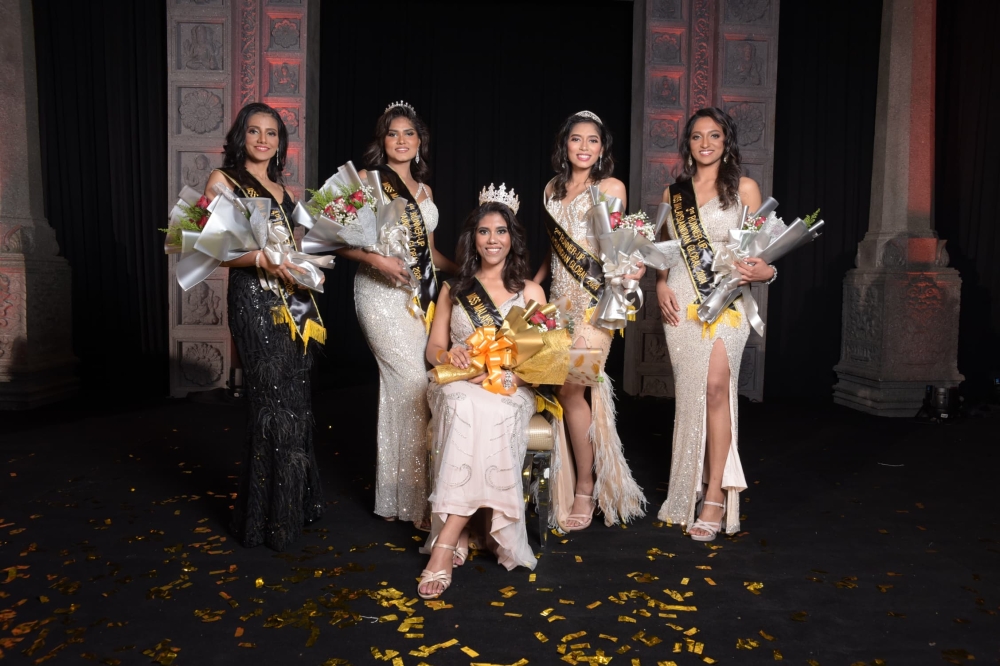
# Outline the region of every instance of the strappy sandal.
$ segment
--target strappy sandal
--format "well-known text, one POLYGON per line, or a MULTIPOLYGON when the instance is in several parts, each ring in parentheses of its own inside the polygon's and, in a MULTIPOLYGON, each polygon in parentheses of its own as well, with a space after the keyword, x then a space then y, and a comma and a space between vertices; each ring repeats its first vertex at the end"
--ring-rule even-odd
POLYGON ((459 567, 464 565, 468 557, 469 551, 469 540, 470 536, 468 530, 465 528, 459 538, 459 544, 464 536, 466 542, 466 546, 457 546, 454 551, 453 567, 459 567))
POLYGON ((718 533, 722 528, 722 518, 725 514, 725 503, 711 502, 713 501, 703 500, 703 506, 716 506, 722 508, 723 515, 718 522, 710 522, 704 521, 699 518, 695 522, 688 530, 690 538, 695 541, 702 542, 710 542, 715 540, 718 533), (708 533, 704 535, 697 535, 690 532, 696 529, 702 530, 708 533))
MULTIPOLYGON (((417 591, 419 597, 426 600, 436 599, 450 587, 452 580, 452 574, 443 570, 435 572, 426 569, 421 572, 421 578, 418 584, 417 591), (428 583, 434 583, 439 581, 443 586, 440 592, 433 594, 425 594, 420 591, 420 587, 428 583)), ((440 548, 452 551, 453 553, 457 552, 456 546, 441 544, 435 544, 432 548, 440 548)))
POLYGON ((596 501, 591 495, 575 493, 573 497, 585 497, 591 501, 591 511, 587 514, 578 513, 568 515, 566 521, 574 520, 580 524, 575 526, 566 526, 566 531, 579 531, 585 529, 590 526, 596 506, 596 501))

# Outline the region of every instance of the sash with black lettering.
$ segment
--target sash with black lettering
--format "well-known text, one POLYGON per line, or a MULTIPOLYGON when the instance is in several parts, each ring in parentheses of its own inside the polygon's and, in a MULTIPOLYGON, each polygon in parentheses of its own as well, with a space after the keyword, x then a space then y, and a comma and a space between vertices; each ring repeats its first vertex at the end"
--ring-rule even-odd
POLYGON ((433 306, 438 294, 436 271, 425 225, 419 207, 398 175, 387 166, 383 166, 379 171, 384 192, 392 199, 403 197, 407 202, 401 221, 409 231, 409 247, 410 255, 417 262, 409 269, 419 284, 419 305, 427 321, 433 318, 433 306))
POLYGON ((470 290, 466 294, 458 295, 457 299, 462 306, 474 329, 489 326, 501 326, 504 320, 499 310, 478 278, 476 278, 470 290))
MULTIPOLYGON (((683 262, 687 269, 696 293, 696 303, 700 304, 712 292, 715 279, 715 274, 712 268, 714 253, 707 233, 701 220, 696 198, 691 180, 682 180, 670 186, 671 204, 673 223, 677 238, 680 242, 680 251, 683 262)), ((731 309, 735 310, 735 306, 731 305, 731 309)))
POLYGON ((552 250, 566 269, 581 285, 591 295, 591 301, 588 307, 593 306, 599 301, 604 289, 604 273, 602 264, 598 258, 578 244, 552 216, 546 208, 546 214, 543 218, 545 223, 552 250))
MULTIPOLYGON (((326 331, 320 314, 311 290, 295 285, 290 289, 284 285, 279 291, 285 311, 291 318, 292 322, 284 321, 293 327, 306 347, 310 339, 314 339, 318 342, 325 343, 326 331)), ((240 197, 251 198, 267 197, 271 199, 271 223, 282 223, 288 231, 291 242, 295 243, 291 224, 283 208, 266 187, 262 185, 251 174, 239 173, 233 169, 219 169, 233 185, 235 193, 240 197)), ((279 319, 287 319, 282 312, 276 312, 275 321, 280 324, 279 319)))

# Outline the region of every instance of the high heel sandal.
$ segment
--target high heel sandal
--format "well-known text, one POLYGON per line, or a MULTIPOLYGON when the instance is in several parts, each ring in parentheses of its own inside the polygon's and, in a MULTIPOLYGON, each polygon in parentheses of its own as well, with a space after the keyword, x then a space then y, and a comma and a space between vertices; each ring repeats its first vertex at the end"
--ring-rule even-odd
POLYGON ((688 531, 691 539, 700 542, 710 542, 715 540, 718 533, 722 528, 722 520, 725 515, 726 504, 706 500, 703 501, 703 506, 716 506, 722 508, 722 514, 719 521, 715 522, 707 522, 698 518, 688 531), (705 535, 697 535, 690 532, 695 529, 699 529, 709 533, 705 535))
POLYGON ((454 550, 453 567, 458 567, 463 566, 467 559, 469 552, 469 532, 464 529, 459 538, 459 544, 464 536, 467 546, 457 546, 454 550))
POLYGON ((579 513, 567 515, 567 520, 574 520, 580 524, 573 526, 566 525, 567 531, 579 531, 585 529, 590 526, 596 506, 596 501, 592 495, 575 493, 573 497, 584 497, 590 500, 591 504, 591 508, 588 514, 579 513))
MULTIPOLYGON (((443 570, 435 572, 425 569, 421 572, 421 578, 418 584, 417 592, 419 597, 426 600, 436 599, 450 587, 452 580, 452 574, 443 570), (432 594, 425 594, 420 591, 420 587, 428 583, 435 583, 440 582, 443 586, 440 592, 432 594)), ((454 554, 457 550, 456 546, 441 544, 436 544, 431 548, 440 548, 452 551, 454 554)))

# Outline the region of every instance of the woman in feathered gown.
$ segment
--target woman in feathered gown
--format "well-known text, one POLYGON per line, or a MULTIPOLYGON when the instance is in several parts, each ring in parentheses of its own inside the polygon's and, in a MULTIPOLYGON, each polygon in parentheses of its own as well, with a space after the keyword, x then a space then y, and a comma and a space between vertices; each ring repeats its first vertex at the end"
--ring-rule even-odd
POLYGON ((430 137, 426 126, 410 105, 400 102, 390 105, 376 123, 375 138, 364 154, 365 166, 379 171, 384 189, 408 201, 404 218, 410 227, 411 251, 420 251, 423 260, 409 269, 399 259, 360 249, 342 249, 338 254, 360 263, 355 280, 355 306, 361 328, 377 362, 380 374, 375 495, 375 513, 389 520, 401 518, 427 530, 428 524, 426 446, 427 420, 425 351, 428 324, 433 315, 432 305, 437 293, 436 266, 451 271, 455 265, 435 249, 433 234, 438 221, 438 211, 426 182, 430 172, 426 161, 430 137), (419 270, 421 282, 420 303, 414 303, 408 284, 419 270))
MULTIPOLYGON (((432 410, 431 536, 427 543, 431 554, 417 590, 422 598, 436 598, 451 585, 453 566, 463 564, 467 553, 461 543, 468 543, 468 528, 474 515, 479 515, 480 544, 485 544, 508 570, 521 565, 533 570, 536 561, 527 540, 520 472, 527 446, 527 424, 535 410, 534 394, 511 371, 505 371, 503 381, 511 395, 492 393, 481 385, 486 375, 442 385, 432 383, 427 396, 432 410)), ((514 305, 523 307, 528 300, 546 303, 541 287, 525 279, 529 266, 525 234, 509 204, 482 196, 481 205, 470 214, 458 240, 460 276, 444 285, 426 352, 428 362, 468 368, 470 360, 465 341, 479 325, 498 325, 514 305), (482 304, 479 313, 470 304, 482 304)))
MULTIPOLYGON (((606 525, 629 521, 644 515, 645 497, 632 476, 624 456, 622 443, 616 430, 614 396, 610 379, 606 375, 599 387, 591 390, 588 403, 585 386, 568 384, 559 388, 558 397, 563 406, 576 469, 564 464, 552 485, 557 495, 567 495, 566 486, 574 496, 572 502, 556 503, 556 517, 560 527, 567 531, 584 529, 590 525, 595 506, 603 511, 606 525)), ((568 117, 558 132, 552 162, 557 174, 547 185, 544 192, 545 207, 550 217, 550 241, 560 229, 584 252, 592 255, 598 250, 588 241, 589 225, 584 216, 593 205, 588 187, 596 184, 603 193, 627 201, 624 184, 612 176, 614 165, 611 149, 611 135, 597 115, 585 110, 568 117)), ((596 300, 552 249, 533 279, 540 283, 552 270, 550 296, 573 321, 575 345, 603 350, 602 374, 614 332, 590 325, 589 314, 596 300)))
MULTIPOLYGON (((296 287, 290 272, 300 270, 292 264, 272 265, 264 252, 257 250, 224 265, 229 267, 228 308, 230 329, 242 365, 248 412, 247 441, 231 526, 232 531, 244 546, 266 545, 281 552, 301 536, 303 526, 322 517, 325 506, 313 445, 313 420, 309 374, 316 343, 325 339, 325 331, 310 291, 296 287), (282 293, 264 289, 259 278, 264 272, 285 285, 282 293), (282 323, 276 323, 275 312, 282 313, 282 323)), ((287 132, 279 114, 267 105, 255 103, 243 107, 226 137, 224 168, 213 171, 206 185, 206 198, 214 198, 216 184, 224 185, 240 197, 262 197, 271 199, 271 224, 284 226, 291 235, 290 215, 294 204, 281 179, 287 146, 287 132)))
MULTIPOLYGON (((657 294, 675 381, 676 408, 668 496, 659 511, 658 518, 687 527, 692 540, 711 541, 722 528, 729 534, 739 531, 739 493, 747 487, 737 450, 737 385, 742 355, 750 330, 741 300, 735 301, 735 311, 724 312, 714 326, 704 326, 691 306, 697 302, 697 291, 682 254, 682 265, 657 274, 657 294), (703 508, 695 521, 696 504, 703 499, 703 508)), ((715 253, 729 240, 729 230, 739 228, 744 204, 754 211, 762 205, 758 183, 741 175, 740 159, 735 122, 720 108, 699 109, 687 122, 681 143, 683 174, 664 194, 663 201, 687 209, 695 205, 701 225, 715 253)), ((740 268, 746 282, 771 280, 776 274, 774 268, 751 256, 740 268)), ((673 212, 664 225, 673 240, 679 239, 673 212)))

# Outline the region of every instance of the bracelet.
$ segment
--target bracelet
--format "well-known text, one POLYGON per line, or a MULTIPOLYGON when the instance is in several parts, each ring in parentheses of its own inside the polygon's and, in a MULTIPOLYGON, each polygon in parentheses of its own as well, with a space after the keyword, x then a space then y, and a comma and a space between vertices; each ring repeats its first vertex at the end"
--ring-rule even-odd
POLYGON ((443 354, 447 355, 447 361, 445 362, 451 363, 451 355, 449 351, 442 349, 435 354, 435 359, 438 364, 444 363, 441 358, 443 354))
POLYGON ((762 284, 765 286, 769 285, 774 282, 777 277, 778 273, 776 268, 772 265, 771 267, 773 271, 773 274, 771 278, 766 281, 765 280, 762 284))
POLYGON ((509 389, 513 386, 514 382, 514 373, 510 370, 505 370, 503 376, 502 385, 504 389, 509 389))
POLYGON ((260 270, 260 259, 262 252, 261 250, 258 250, 255 257, 255 267, 260 270))

